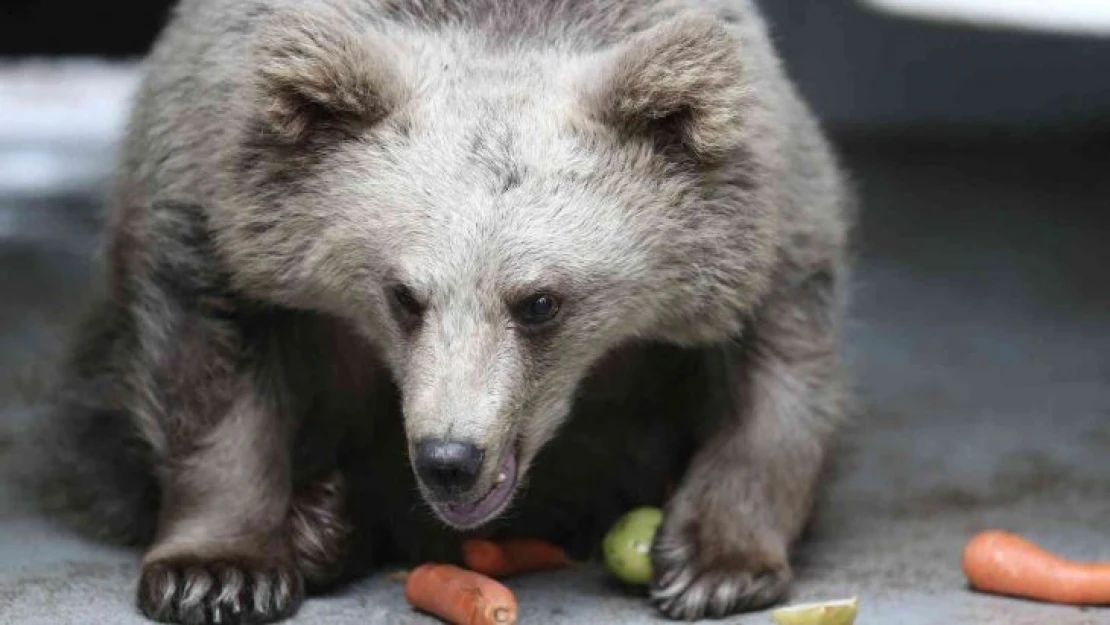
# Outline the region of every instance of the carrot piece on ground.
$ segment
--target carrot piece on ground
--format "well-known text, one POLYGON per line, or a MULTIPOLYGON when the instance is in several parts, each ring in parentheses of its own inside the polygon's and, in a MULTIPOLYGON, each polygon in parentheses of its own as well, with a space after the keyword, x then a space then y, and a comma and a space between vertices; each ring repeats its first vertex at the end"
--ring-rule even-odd
POLYGON ((406 582, 405 595, 407 600, 413 607, 436 616, 454 625, 511 625, 516 623, 518 615, 518 604, 511 590, 498 582, 483 575, 451 565, 431 563, 419 566, 410 573, 406 582))
POLYGON ((565 551, 556 545, 540 539, 516 538, 497 541, 482 539, 466 539, 462 545, 463 560, 468 569, 490 576, 502 577, 563 567, 569 564, 570 560, 565 551))
POLYGON ((1048 552, 1031 542, 1015 534, 993 530, 980 533, 971 539, 964 550, 962 564, 971 586, 978 590, 1054 603, 1077 605, 1110 605, 1110 563, 1085 563, 1068 560, 1048 552))

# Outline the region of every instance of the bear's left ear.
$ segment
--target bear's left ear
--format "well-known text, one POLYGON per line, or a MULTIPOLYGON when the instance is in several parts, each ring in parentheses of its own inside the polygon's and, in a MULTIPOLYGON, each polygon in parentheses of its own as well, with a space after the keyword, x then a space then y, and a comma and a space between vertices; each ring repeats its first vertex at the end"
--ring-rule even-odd
POLYGON ((647 138, 666 148, 677 147, 703 163, 719 160, 743 140, 743 118, 750 96, 740 52, 741 44, 711 16, 695 15, 677 17, 636 35, 616 49, 601 54, 582 83, 587 112, 595 119, 627 135, 647 138))
POLYGON ((255 79, 257 100, 254 104, 272 133, 281 140, 295 145, 318 130, 336 130, 353 134, 370 127, 386 117, 403 103, 408 90, 396 70, 389 48, 374 39, 369 29, 360 29, 357 19, 337 10, 295 8, 284 9, 260 29, 255 48, 258 62, 255 79))

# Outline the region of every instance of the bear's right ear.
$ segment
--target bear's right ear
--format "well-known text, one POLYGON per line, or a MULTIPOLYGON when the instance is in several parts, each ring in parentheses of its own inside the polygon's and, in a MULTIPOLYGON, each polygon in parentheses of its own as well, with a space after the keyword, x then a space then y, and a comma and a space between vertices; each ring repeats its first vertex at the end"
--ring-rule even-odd
POLYGON ((698 161, 711 162, 722 157, 743 141, 745 118, 752 108, 750 84, 741 56, 741 43, 710 15, 680 15, 636 35, 622 45, 600 54, 584 76, 581 89, 587 113, 594 119, 614 128, 624 135, 646 139, 667 150, 677 149, 698 161))
POLYGON ((338 12, 323 13, 301 9, 291 9, 273 18, 260 30, 255 51, 259 62, 256 77, 257 106, 273 136, 295 145, 321 129, 355 134, 379 122, 400 106, 406 96, 406 88, 390 61, 388 50, 375 42, 369 29, 360 30, 352 17, 338 12))

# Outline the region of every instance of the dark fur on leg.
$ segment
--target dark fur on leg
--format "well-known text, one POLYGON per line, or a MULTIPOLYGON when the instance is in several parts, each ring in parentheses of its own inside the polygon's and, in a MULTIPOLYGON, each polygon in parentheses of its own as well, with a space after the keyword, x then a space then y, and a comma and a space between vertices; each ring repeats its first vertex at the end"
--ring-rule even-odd
POLYGON ((148 544, 154 537, 159 495, 149 448, 135 433, 126 415, 109 410, 88 410, 72 405, 58 409, 66 411, 55 413, 57 418, 69 422, 64 431, 50 433, 51 459, 41 489, 45 508, 65 520, 78 531, 108 542, 135 546, 148 544))
POLYGON ((289 520, 289 531, 297 565, 311 590, 324 590, 342 575, 345 557, 353 529, 346 516, 345 509, 346 486, 342 475, 338 472, 325 481, 312 483, 303 488, 296 494, 289 520))
POLYGON ((71 353, 46 403, 50 416, 36 432, 48 459, 37 484, 44 508, 71 524, 77 531, 111 542, 128 545, 146 545, 154 538, 159 495, 154 469, 154 452, 125 411, 125 379, 118 365, 133 336, 133 326, 125 309, 104 298, 96 303, 77 331, 71 353))

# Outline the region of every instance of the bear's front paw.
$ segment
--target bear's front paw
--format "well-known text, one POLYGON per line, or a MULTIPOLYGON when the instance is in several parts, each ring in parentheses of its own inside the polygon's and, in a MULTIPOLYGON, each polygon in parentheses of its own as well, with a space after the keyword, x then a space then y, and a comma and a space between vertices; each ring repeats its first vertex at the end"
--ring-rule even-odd
POLYGON ((720 618, 740 611, 760 609, 776 602, 785 596, 791 582, 791 571, 786 556, 785 542, 766 535, 757 537, 740 531, 735 526, 744 524, 743 518, 733 518, 731 531, 721 532, 703 519, 671 519, 672 512, 665 520, 656 538, 652 552, 654 579, 650 592, 652 604, 667 617, 679 620, 695 620, 705 617, 720 618))
POLYGON ((185 557, 176 557, 146 563, 142 571, 138 591, 138 606, 145 615, 153 620, 191 625, 210 624, 250 624, 271 622, 291 616, 299 606, 304 596, 302 576, 291 563, 257 562, 234 558, 207 560, 185 557))

